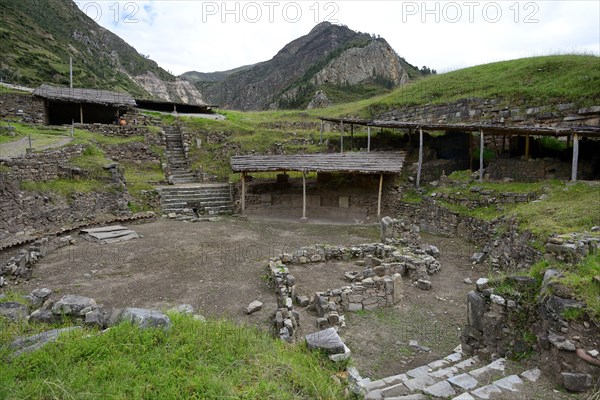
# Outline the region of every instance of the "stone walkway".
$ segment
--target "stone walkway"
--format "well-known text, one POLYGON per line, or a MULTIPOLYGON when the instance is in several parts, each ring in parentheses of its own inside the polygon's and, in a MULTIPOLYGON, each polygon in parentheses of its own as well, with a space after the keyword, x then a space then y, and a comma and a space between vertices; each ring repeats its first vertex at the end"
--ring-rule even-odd
POLYGON ((366 399, 371 400, 385 399, 390 400, 417 400, 435 398, 461 400, 490 399, 493 394, 508 393, 518 398, 518 393, 527 382, 536 382, 540 376, 540 370, 536 368, 525 371, 518 375, 504 375, 506 359, 501 358, 487 364, 483 363, 477 356, 466 358, 459 345, 453 353, 444 358, 394 376, 372 381, 368 378, 361 378, 355 369, 349 373, 356 379, 357 389, 366 394, 366 399))

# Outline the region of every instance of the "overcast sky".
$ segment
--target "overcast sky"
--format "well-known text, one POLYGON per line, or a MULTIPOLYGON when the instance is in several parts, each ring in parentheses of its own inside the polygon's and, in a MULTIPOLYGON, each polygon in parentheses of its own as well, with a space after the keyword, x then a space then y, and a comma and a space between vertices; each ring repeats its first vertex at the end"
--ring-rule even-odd
POLYGON ((148 55, 162 67, 178 75, 191 70, 206 72, 225 70, 270 59, 287 43, 309 32, 317 23, 325 21, 345 25, 354 30, 379 35, 387 40, 401 57, 419 67, 425 65, 442 72, 489 62, 532 56, 571 52, 600 55, 600 0, 515 1, 367 1, 238 1, 154 0, 132 1, 99 0, 95 1, 77 0, 78 6, 91 18, 118 35, 144 55, 148 55))

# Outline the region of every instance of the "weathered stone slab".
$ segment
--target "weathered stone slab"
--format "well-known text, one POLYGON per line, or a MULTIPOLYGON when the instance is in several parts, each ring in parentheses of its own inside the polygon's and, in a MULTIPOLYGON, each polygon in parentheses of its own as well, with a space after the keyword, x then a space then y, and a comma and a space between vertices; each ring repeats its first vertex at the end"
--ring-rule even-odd
POLYGON ((435 384, 424 389, 423 392, 428 395, 439 398, 447 398, 455 395, 456 393, 452 386, 446 381, 442 381, 435 384))
POLYGON ((418 378, 414 378, 404 382, 404 385, 411 391, 418 391, 422 390, 427 387, 432 385, 435 384, 435 380, 428 376, 426 377, 418 378))
POLYGON ((493 394, 498 393, 502 393, 502 391, 496 386, 492 384, 491 385, 487 385, 477 389, 471 392, 472 396, 473 395, 477 398, 486 399, 490 399, 493 394))
POLYGON ((592 386, 593 382, 592 376, 589 374, 564 372, 560 374, 563 381, 563 386, 568 390, 572 392, 583 392, 587 390, 592 386))
POLYGON ((483 329, 482 321, 485 310, 485 300, 479 293, 475 291, 468 292, 467 301, 467 312, 468 324, 474 329, 478 331, 482 331, 483 329))
POLYGON ((36 350, 51 342, 56 341, 60 335, 74 330, 81 329, 81 327, 69 327, 67 328, 57 329, 44 332, 34 335, 22 338, 17 338, 9 347, 14 350, 13 356, 15 357, 21 354, 31 352, 36 350))
POLYGON ((120 316, 120 321, 128 321, 133 323, 142 329, 151 328, 170 328, 171 322, 168 316, 158 311, 139 308, 125 308, 120 316))
POLYGON ((257 312, 262 309, 263 303, 259 301, 255 300, 256 301, 252 301, 246 308, 245 312, 249 315, 254 313, 257 312))
POLYGON ((538 368, 533 368, 522 373, 521 376, 522 377, 532 382, 535 382, 540 378, 541 374, 541 370, 538 368))
POLYGON ((305 338, 307 345, 310 350, 321 350, 328 354, 341 354, 345 352, 345 347, 344 343, 333 327, 307 335, 305 338))
POLYGON ((29 312, 27 306, 17 302, 7 302, 3 303, 0 303, 0 316, 4 317, 12 321, 16 321, 20 319, 24 319, 27 318, 29 312))
POLYGON ((499 388, 514 392, 518 392, 518 390, 517 386, 519 386, 523 385, 523 381, 516 375, 511 375, 504 378, 494 381, 493 384, 499 387, 499 388))
POLYGON ((52 308, 52 312, 58 315, 62 315, 79 316, 82 311, 88 309, 94 309, 98 307, 95 300, 90 298, 81 296, 73 295, 66 295, 61 298, 52 308))
POLYGON ((473 377, 467 373, 464 373, 447 379, 447 381, 453 385, 462 389, 463 390, 469 390, 478 386, 479 382, 473 377))
POLYGON ((406 375, 413 378, 422 378, 429 377, 429 367, 427 366, 422 366, 417 368, 410 370, 406 372, 406 375))
POLYGON ((464 393, 460 395, 453 398, 452 400, 475 400, 475 398, 471 395, 468 393, 464 393))

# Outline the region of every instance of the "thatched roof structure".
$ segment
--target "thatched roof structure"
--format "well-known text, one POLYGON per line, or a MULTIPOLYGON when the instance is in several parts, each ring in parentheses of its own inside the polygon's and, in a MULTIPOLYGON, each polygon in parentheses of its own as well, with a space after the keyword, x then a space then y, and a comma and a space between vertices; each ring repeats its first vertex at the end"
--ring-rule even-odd
POLYGON ((257 155, 235 156, 231 158, 231 167, 234 172, 268 172, 273 171, 336 172, 370 174, 396 174, 401 172, 405 158, 405 152, 349 152, 345 153, 330 153, 287 155, 257 155))
POLYGON ((32 95, 53 101, 80 103, 98 104, 115 107, 136 107, 136 102, 128 93, 107 91, 105 90, 87 89, 63 87, 52 86, 44 84, 35 90, 32 95))

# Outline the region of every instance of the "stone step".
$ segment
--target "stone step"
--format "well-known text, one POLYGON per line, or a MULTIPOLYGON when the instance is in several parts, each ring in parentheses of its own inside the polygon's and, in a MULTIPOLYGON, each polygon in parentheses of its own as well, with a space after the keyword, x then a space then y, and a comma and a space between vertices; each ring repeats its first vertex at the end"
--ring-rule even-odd
POLYGON ((229 187, 219 188, 214 188, 204 189, 200 188, 169 188, 159 189, 162 196, 181 195, 193 195, 198 194, 209 195, 218 195, 223 194, 230 195, 230 191, 229 187))
POLYGON ((477 357, 465 358, 458 347, 454 353, 444 358, 400 374, 373 381, 366 378, 361 381, 366 394, 366 399, 385 399, 390 400, 413 399, 425 399, 436 398, 462 400, 469 399, 482 399, 493 398, 494 394, 503 393, 518 397, 518 392, 527 381, 536 381, 539 377, 541 372, 537 368, 524 372, 520 375, 504 375, 506 360, 501 358, 484 365, 477 357))
POLYGON ((232 199, 229 193, 223 193, 219 194, 198 192, 198 193, 187 194, 181 195, 182 194, 172 195, 161 195, 161 199, 164 201, 175 201, 179 200, 181 201, 185 200, 198 201, 221 201, 225 199, 230 200, 232 199))
POLYGON ((225 198, 225 197, 218 200, 207 200, 200 198, 193 198, 161 199, 161 204, 166 205, 178 204, 183 203, 192 204, 198 204, 202 206, 211 205, 229 205, 232 203, 230 198, 225 198))

